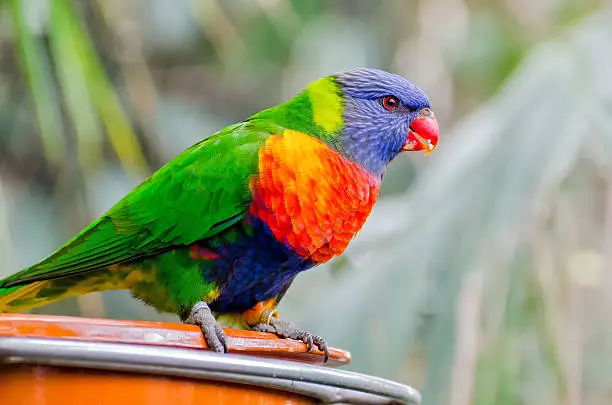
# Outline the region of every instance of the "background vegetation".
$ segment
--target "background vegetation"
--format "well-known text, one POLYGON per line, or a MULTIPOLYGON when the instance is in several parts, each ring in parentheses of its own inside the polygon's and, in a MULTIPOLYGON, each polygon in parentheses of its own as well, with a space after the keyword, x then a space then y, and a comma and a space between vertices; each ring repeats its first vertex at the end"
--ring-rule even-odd
MULTIPOLYGON (((609 404, 612 391, 612 294, 612 9, 602 0, 491 0, 385 0, 376 2, 363 0, 199 0, 8 0, 0 3, 0 275, 7 275, 44 257, 97 216, 153 171, 194 142, 257 111, 285 100, 314 78, 360 64, 394 71, 410 78, 428 92, 442 128, 439 151, 428 157, 405 155, 394 162, 387 177, 381 202, 345 257, 300 276, 282 304, 282 315, 326 336, 332 344, 353 351, 353 369, 406 382, 421 390, 425 404, 609 404)), ((119 291, 66 300, 37 312, 123 318, 176 320, 173 316, 157 314, 119 291)))

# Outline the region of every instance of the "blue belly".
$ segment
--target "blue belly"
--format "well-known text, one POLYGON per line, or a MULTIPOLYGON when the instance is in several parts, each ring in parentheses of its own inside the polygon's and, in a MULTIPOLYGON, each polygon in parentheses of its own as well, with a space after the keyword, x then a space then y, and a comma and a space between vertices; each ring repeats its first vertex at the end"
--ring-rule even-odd
POLYGON ((205 244, 221 256, 213 260, 213 266, 203 274, 206 279, 223 280, 220 296, 208 306, 214 311, 220 313, 242 312, 250 309, 258 303, 275 297, 282 296, 299 272, 309 269, 313 266, 313 262, 297 254, 274 237, 267 225, 258 219, 249 218, 213 240, 207 241, 205 244))

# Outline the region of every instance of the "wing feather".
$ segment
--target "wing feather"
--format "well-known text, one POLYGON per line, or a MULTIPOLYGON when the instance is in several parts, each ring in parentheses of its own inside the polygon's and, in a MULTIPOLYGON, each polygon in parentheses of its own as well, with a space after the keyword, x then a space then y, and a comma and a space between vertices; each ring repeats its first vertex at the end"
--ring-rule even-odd
POLYGON ((177 246, 183 246, 212 236, 238 222, 243 216, 251 200, 248 179, 258 171, 258 151, 271 133, 266 130, 258 130, 256 122, 251 121, 229 127, 219 133, 196 144, 168 163, 127 195, 105 214, 50 256, 37 264, 0 281, 0 287, 8 287, 84 273, 120 263, 124 263, 159 253, 177 246))

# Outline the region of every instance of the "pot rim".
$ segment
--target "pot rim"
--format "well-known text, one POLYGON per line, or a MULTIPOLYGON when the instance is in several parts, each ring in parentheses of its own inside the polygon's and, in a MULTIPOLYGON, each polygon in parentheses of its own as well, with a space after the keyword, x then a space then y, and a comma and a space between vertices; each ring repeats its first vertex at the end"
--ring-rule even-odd
POLYGON ((89 369, 172 376, 252 385, 296 393, 317 399, 324 403, 369 404, 400 404, 419 405, 421 400, 419 392, 408 386, 384 379, 358 373, 290 361, 233 354, 220 354, 204 350, 152 346, 122 343, 92 342, 64 339, 17 337, 0 337, 0 367, 14 365, 42 365, 64 367, 77 367, 89 369))

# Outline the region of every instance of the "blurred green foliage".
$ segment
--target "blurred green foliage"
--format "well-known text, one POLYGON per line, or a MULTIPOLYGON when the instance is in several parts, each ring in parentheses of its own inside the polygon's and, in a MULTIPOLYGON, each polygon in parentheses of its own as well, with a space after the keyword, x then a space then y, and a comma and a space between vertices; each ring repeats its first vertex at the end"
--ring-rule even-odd
MULTIPOLYGON (((384 68, 407 76, 428 92, 443 130, 439 150, 428 158, 407 155, 394 161, 386 178, 381 202, 345 257, 300 276, 280 306, 283 316, 326 336, 332 344, 353 351, 355 369, 404 381, 423 391, 424 404, 608 404, 612 386, 606 377, 612 369, 609 320, 612 246, 612 78, 612 14, 607 5, 597 0, 502 1, 450 0, 337 0, 333 1, 267 0, 190 1, 180 0, 10 0, 0 4, 0 276, 11 273, 44 257, 110 206, 156 168, 193 143, 238 120, 287 99, 312 79, 349 67, 363 65, 384 68)), ((109 292, 53 304, 36 312, 143 319, 177 319, 170 315, 160 315, 131 299, 126 292, 109 292)))

